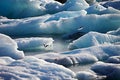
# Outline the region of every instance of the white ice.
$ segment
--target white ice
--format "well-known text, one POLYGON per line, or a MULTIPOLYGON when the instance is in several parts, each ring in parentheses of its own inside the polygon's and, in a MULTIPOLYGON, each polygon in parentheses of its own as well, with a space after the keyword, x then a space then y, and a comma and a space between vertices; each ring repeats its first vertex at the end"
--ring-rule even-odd
POLYGON ((16 50, 18 49, 17 43, 12 39, 8 36, 3 34, 0 34, 0 56, 7 56, 11 57, 15 59, 20 59, 24 57, 24 55, 23 51, 16 50))
POLYGON ((47 50, 53 50, 53 41, 55 41, 51 38, 47 38, 37 37, 33 37, 29 38, 21 38, 15 39, 16 43, 17 41, 18 49, 26 51, 31 51, 40 50, 44 50, 42 51, 47 50))
POLYGON ((86 32, 92 31, 103 32, 107 32, 113 30, 118 29, 120 25, 119 22, 120 24, 120 14, 109 14, 99 15, 93 14, 91 15, 82 15, 78 17, 75 17, 67 19, 63 18, 57 21, 52 20, 54 21, 43 22, 46 20, 51 16, 48 15, 44 16, 36 18, 36 17, 24 19, 1 19, 0 22, 0 32, 3 33, 10 35, 14 35, 12 36, 18 35, 22 36, 31 35, 50 34, 61 34, 70 33, 77 30, 82 28, 81 32, 88 33, 86 32))
POLYGON ((97 62, 97 63, 93 65, 91 69, 98 74, 107 76, 106 79, 107 80, 120 80, 120 75, 119 77, 120 73, 120 64, 104 63, 105 62, 97 62))
POLYGON ((76 76, 78 79, 79 80, 96 80, 97 79, 97 75, 94 74, 90 72, 82 71, 78 71, 80 72, 77 72, 76 76))
POLYGON ((75 40, 71 43, 69 45, 69 49, 71 49, 84 48, 94 46, 98 46, 102 44, 113 44, 117 42, 120 42, 120 37, 118 36, 116 36, 108 34, 104 34, 96 32, 90 32, 86 34, 76 40, 75 40))
POLYGON ((29 56, 30 57, 26 57, 23 59, 14 61, 11 63, 7 65, 0 65, 0 78, 7 79, 7 80, 9 79, 22 80, 20 79, 25 80, 75 80, 75 73, 72 71, 60 65, 54 64, 55 63, 51 63, 44 61, 44 60, 29 56))

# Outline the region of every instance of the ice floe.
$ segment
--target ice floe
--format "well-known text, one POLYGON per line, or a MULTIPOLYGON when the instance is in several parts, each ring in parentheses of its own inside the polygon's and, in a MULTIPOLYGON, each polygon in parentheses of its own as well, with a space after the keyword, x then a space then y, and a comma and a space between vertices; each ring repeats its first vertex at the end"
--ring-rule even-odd
POLYGON ((78 39, 73 41, 73 42, 69 44, 69 48, 71 49, 84 48, 93 46, 97 46, 101 44, 114 44, 116 42, 120 42, 120 37, 118 36, 111 35, 107 34, 104 34, 96 32, 90 32, 86 34, 78 39))
POLYGON ((53 41, 55 41, 51 38, 41 38, 37 37, 34 37, 30 38, 21 38, 15 39, 16 43, 17 41, 18 49, 26 51, 31 51, 40 50, 44 50, 42 51, 47 50, 53 50, 53 41))

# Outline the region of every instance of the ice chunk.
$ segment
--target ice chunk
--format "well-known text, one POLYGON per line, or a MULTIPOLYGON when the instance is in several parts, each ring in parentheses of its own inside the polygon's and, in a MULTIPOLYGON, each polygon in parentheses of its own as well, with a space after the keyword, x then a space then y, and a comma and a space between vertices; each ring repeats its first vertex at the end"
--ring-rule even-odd
POLYGON ((67 0, 63 8, 68 9, 66 10, 74 11, 83 10, 89 7, 89 4, 84 0, 67 0))
POLYGON ((97 75, 94 74, 89 72, 84 71, 81 71, 77 72, 76 76, 78 80, 96 80, 97 79, 97 75))
POLYGON ((67 55, 64 57, 63 58, 59 58, 55 59, 54 63, 55 61, 55 63, 60 64, 65 66, 69 66, 77 64, 88 64, 93 63, 98 61, 98 60, 95 56, 85 53, 81 54, 83 53, 75 55, 67 55))
POLYGON ((55 41, 51 38, 41 38, 37 37, 34 37, 30 38, 19 38, 14 40, 16 41, 18 45, 18 49, 26 51, 30 51, 41 50, 53 50, 53 41, 55 41))
POLYGON ((11 0, 7 1, 9 0, 1 0, 0 3, 0 8, 1 6, 0 13, 3 17, 4 16, 11 18, 20 18, 32 16, 35 16, 44 14, 45 12, 44 4, 42 0, 14 0, 16 1, 11 0), (9 5, 12 4, 13 4, 14 2, 14 5, 9 5), (42 4, 44 5, 41 5, 42 4))
POLYGON ((55 63, 50 63, 40 59, 33 57, 29 56, 27 57, 23 58, 25 59, 15 61, 8 65, 4 66, 5 65, 0 65, 0 78, 1 76, 4 80, 5 79, 9 77, 9 79, 13 79, 12 78, 16 80, 22 79, 22 80, 26 79, 24 80, 58 80, 56 79, 61 80, 75 80, 75 73, 72 71, 60 65, 54 64, 55 63))
POLYGON ((120 37, 107 34, 104 34, 96 32, 90 32, 86 34, 78 39, 73 41, 73 42, 69 44, 69 48, 72 49, 80 48, 84 48, 92 46, 97 46, 101 44, 109 44, 113 43, 118 42, 120 41, 120 37))
POLYGON ((101 75, 106 75, 106 77, 107 75, 106 80, 115 80, 113 79, 117 80, 120 80, 120 75, 119 77, 120 73, 120 64, 115 64, 107 63, 99 62, 95 64, 94 64, 91 69, 97 73, 101 75))
POLYGON ((120 24, 120 14, 112 14, 98 15, 95 14, 91 15, 82 15, 78 17, 69 18, 67 19, 63 18, 57 21, 53 21, 43 22, 50 17, 49 15, 36 18, 37 17, 32 18, 22 19, 6 19, 8 20, 4 19, 0 20, 1 25, 0 26, 0 32, 5 34, 17 36, 19 35, 20 36, 32 35, 49 34, 61 34, 70 33, 77 30, 82 28, 81 32, 86 33, 90 31, 105 32, 107 32, 113 30, 118 29, 120 25, 119 22, 120 24))
POLYGON ((119 65, 120 61, 120 56, 113 56, 109 58, 108 58, 107 62, 112 63, 118 63, 119 65))
POLYGON ((119 36, 120 34, 120 28, 117 28, 119 29, 107 32, 109 34, 119 36))
POLYGON ((11 57, 15 59, 20 59, 24 57, 24 53, 21 51, 17 50, 18 47, 16 42, 9 37, 9 36, 2 34, 0 34, 0 56, 7 56, 11 57))
POLYGON ((100 14, 98 15, 107 14, 120 14, 120 11, 111 7, 106 8, 99 4, 95 4, 86 9, 87 13, 90 14, 100 14))
POLYGON ((81 54, 85 53, 93 55, 96 57, 97 57, 98 60, 105 60, 109 58, 111 56, 115 56, 120 55, 119 52, 120 54, 120 45, 110 45, 106 44, 108 45, 102 45, 96 46, 85 48, 73 50, 71 51, 63 52, 63 54, 81 54))
POLYGON ((110 6, 116 9, 119 9, 120 11, 120 7, 119 4, 120 6, 120 1, 119 0, 115 0, 113 1, 109 1, 101 3, 103 6, 108 7, 110 6))

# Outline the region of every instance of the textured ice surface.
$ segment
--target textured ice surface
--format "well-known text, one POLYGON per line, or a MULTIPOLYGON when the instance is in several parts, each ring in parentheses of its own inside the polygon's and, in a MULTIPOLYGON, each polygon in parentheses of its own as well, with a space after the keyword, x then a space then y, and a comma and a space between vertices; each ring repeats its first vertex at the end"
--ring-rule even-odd
POLYGON ((43 59, 49 62, 53 62, 67 67, 72 65, 81 64, 88 64, 93 63, 98 61, 98 60, 94 55, 86 54, 88 53, 84 53, 78 54, 80 53, 76 54, 68 54, 54 53, 48 53, 44 54, 41 54, 34 56, 41 59, 43 59))
POLYGON ((69 44, 69 48, 71 49, 84 48, 93 46, 97 46, 101 44, 112 44, 113 43, 114 44, 116 42, 120 42, 120 37, 118 36, 111 35, 107 34, 104 34, 96 32, 90 32, 84 35, 78 39, 73 41, 73 42, 69 44))
POLYGON ((44 22, 46 22, 54 20, 58 21, 59 19, 64 18, 68 18, 77 17, 81 15, 86 15, 88 13, 84 10, 80 10, 82 11, 64 11, 57 13, 53 15, 44 22))
POLYGON ((115 63, 119 64, 120 62, 120 56, 111 56, 113 57, 109 57, 107 61, 109 63, 115 63))
POLYGON ((120 1, 118 0, 113 0, 115 1, 111 1, 103 2, 102 5, 106 7, 112 6, 110 7, 112 7, 120 10, 120 6, 118 5, 120 5, 120 1))
POLYGON ((63 18, 57 21, 53 21, 43 22, 50 17, 49 15, 40 17, 36 18, 38 17, 29 18, 25 19, 1 19, 0 22, 1 23, 0 26, 0 32, 3 33, 10 35, 27 35, 31 36, 29 35, 47 34, 61 34, 70 33, 77 30, 82 28, 81 32, 88 33, 86 32, 92 31, 103 32, 107 32, 113 30, 118 29, 120 25, 119 22, 120 24, 120 14, 111 14, 99 15, 94 14, 90 15, 82 15, 78 17, 75 17, 67 19, 63 18))
POLYGON ((64 6, 64 8, 68 9, 66 10, 74 11, 83 10, 89 7, 89 4, 84 0, 67 0, 64 6))
POLYGON ((34 50, 32 51, 39 50, 53 50, 53 41, 55 41, 51 38, 41 38, 37 37, 34 37, 30 38, 19 38, 14 40, 16 41, 18 45, 18 49, 26 51, 31 51, 34 50))
POLYGON ((95 55, 93 56, 97 57, 98 60, 103 60, 109 58, 111 56, 113 56, 120 55, 120 45, 110 45, 106 44, 108 45, 103 45, 90 47, 86 48, 78 49, 66 52, 63 52, 63 54, 81 54, 86 53, 91 55, 95 55))
POLYGON ((0 57, 0 65, 7 65, 14 61, 16 61, 10 57, 0 57))
POLYGON ((20 60, 13 61, 13 62, 7 65, 0 65, 0 77, 6 80, 7 78, 7 80, 9 79, 22 80, 20 79, 25 80, 75 80, 75 73, 68 69, 64 67, 53 63, 49 63, 43 60, 35 58, 36 57, 25 57, 24 59, 20 60))
POLYGON ((68 1, 64 4, 62 4, 56 1, 52 0, 14 0, 16 1, 11 0, 7 1, 9 0, 1 0, 0 3, 0 14, 1 16, 5 16, 9 18, 21 18, 34 16, 38 16, 46 14, 50 14, 49 13, 51 14, 56 13, 61 11, 70 10, 74 11, 83 10, 89 7, 89 3, 88 5, 87 2, 84 0, 66 0, 68 1), (10 5, 12 4, 14 3, 14 5, 10 5))
POLYGON ((97 79, 97 75, 94 74, 89 72, 84 71, 81 71, 77 72, 76 76, 78 80, 96 80, 97 79))
POLYGON ((94 64, 91 69, 97 73, 101 75, 106 75, 107 76, 106 80, 120 80, 120 75, 119 77, 120 73, 120 64, 115 64, 107 63, 99 62, 95 64, 94 64))
POLYGON ((51 62, 52 62, 66 66, 69 66, 77 64, 87 64, 97 62, 99 60, 105 60, 109 58, 111 56, 115 56, 120 55, 119 52, 120 54, 120 46, 118 45, 100 45, 102 46, 97 46, 86 48, 79 49, 65 52, 61 53, 49 53, 36 55, 35 57, 46 60, 46 61, 51 62))
POLYGON ((0 8, 1 6, 0 11, 0 15, 5 16, 11 18, 20 18, 34 16, 38 16, 49 13, 52 13, 50 12, 54 10, 56 13, 56 10, 59 11, 59 7, 63 6, 62 5, 62 4, 57 2, 53 0, 14 0, 16 1, 11 0, 7 1, 9 0, 1 0, 0 3, 0 8), (10 5, 12 4, 14 3, 14 5, 10 5), (46 7, 47 6, 49 7, 46 7))
POLYGON ((15 59, 20 59, 24 57, 24 53, 21 51, 17 50, 18 47, 16 42, 8 36, 3 34, 0 34, 0 56, 7 56, 11 57, 15 59))
POLYGON ((120 14, 120 11, 111 7, 106 8, 99 4, 95 4, 93 5, 92 5, 88 8, 86 10, 88 14, 100 14, 98 15, 107 14, 120 14))

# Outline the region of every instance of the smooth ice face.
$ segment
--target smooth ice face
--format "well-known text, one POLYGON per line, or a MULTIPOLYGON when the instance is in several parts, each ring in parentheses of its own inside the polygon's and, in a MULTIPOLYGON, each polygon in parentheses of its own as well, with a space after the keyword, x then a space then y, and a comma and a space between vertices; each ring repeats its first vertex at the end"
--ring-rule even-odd
POLYGON ((18 47, 16 42, 9 37, 9 36, 2 34, 0 34, 0 56, 7 56, 11 57, 15 59, 20 59, 24 57, 24 53, 21 51, 17 50, 18 47))
POLYGON ((120 11, 111 7, 106 8, 99 4, 95 4, 93 5, 92 5, 88 8, 86 10, 88 14, 96 14, 100 15, 105 14, 120 14, 120 11))
POLYGON ((98 46, 102 44, 113 44, 120 41, 120 37, 118 36, 111 35, 107 34, 104 34, 96 32, 90 32, 84 35, 78 39, 73 41, 73 42, 69 44, 69 49, 71 49, 84 48, 94 46, 98 46))
POLYGON ((101 75, 103 75, 107 76, 106 79, 107 80, 120 80, 120 75, 119 77, 120 73, 120 64, 115 64, 107 63, 99 62, 95 64, 94 64, 91 69, 95 72, 101 75))
POLYGON ((53 50, 53 41, 55 41, 51 38, 41 38, 37 37, 34 37, 30 38, 19 38, 14 40, 16 41, 18 45, 18 49, 26 51, 30 51, 41 50, 53 50))
POLYGON ((12 79, 12 78, 16 80, 22 80, 20 79, 24 80, 22 79, 29 80, 67 80, 65 79, 71 80, 75 80, 75 73, 68 69, 60 65, 59 65, 52 63, 47 62, 43 60, 33 57, 29 56, 30 57, 25 57, 24 59, 20 60, 13 61, 13 62, 7 65, 0 65, 0 78, 7 79, 12 79))

